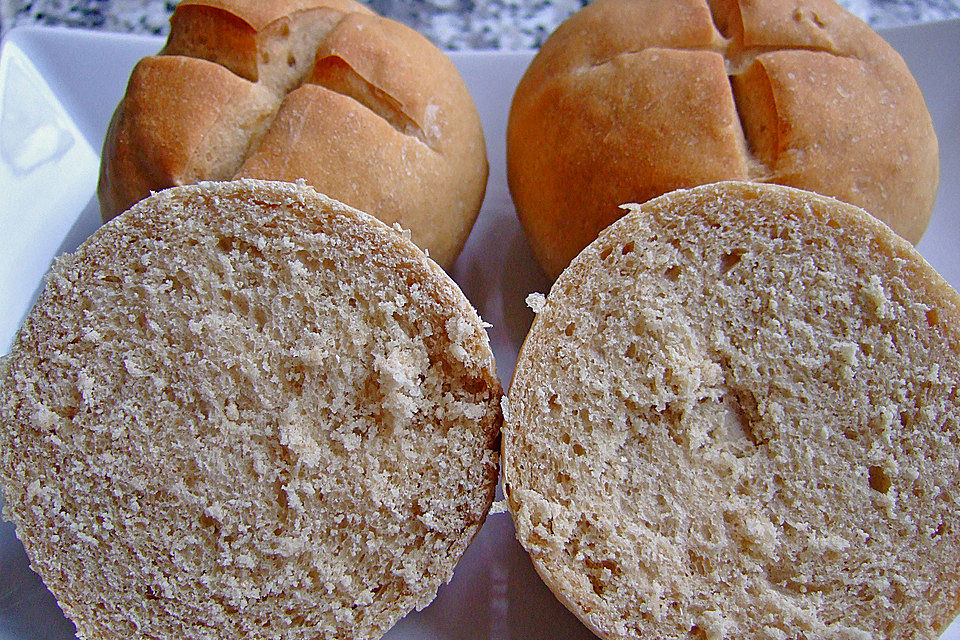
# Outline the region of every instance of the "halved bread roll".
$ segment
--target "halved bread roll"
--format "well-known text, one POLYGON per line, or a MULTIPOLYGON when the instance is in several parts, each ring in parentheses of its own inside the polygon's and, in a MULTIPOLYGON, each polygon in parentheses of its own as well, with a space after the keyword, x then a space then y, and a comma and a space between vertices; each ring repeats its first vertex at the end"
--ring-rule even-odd
POLYGON ((539 311, 516 366, 503 433, 504 486, 520 538, 545 582, 574 613, 603 638, 936 638, 960 610, 960 298, 909 244, 864 211, 835 200, 781 186, 723 183, 672 193, 636 206, 579 255, 536 306, 539 311))
POLYGON ((20 331, 0 384, 0 472, 6 509, 35 566, 83 639, 132 638, 377 638, 408 611, 429 603, 485 519, 497 483, 500 388, 484 327, 458 286, 401 233, 301 185, 244 180, 174 188, 150 197, 101 229, 74 254, 57 260, 40 301, 20 331))

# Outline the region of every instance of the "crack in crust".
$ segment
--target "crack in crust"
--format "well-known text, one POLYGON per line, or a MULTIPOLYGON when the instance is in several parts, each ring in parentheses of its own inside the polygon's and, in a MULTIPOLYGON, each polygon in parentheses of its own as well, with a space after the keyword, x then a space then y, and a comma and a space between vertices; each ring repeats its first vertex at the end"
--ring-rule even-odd
MULTIPOLYGON (((718 35, 708 42, 698 45, 666 47, 672 51, 713 52, 723 58, 728 79, 731 99, 740 125, 736 132, 746 161, 749 180, 766 182, 777 180, 777 158, 786 151, 790 140, 788 120, 777 108, 776 94, 760 59, 767 54, 789 51, 828 54, 837 58, 864 62, 862 55, 840 51, 834 39, 824 32, 822 38, 814 37, 812 43, 760 44, 747 44, 740 0, 707 0, 713 25, 718 35), (763 109, 764 100, 771 108, 763 109)), ((574 73, 593 70, 610 64, 616 60, 661 48, 652 45, 606 55, 576 69, 574 73)), ((822 31, 828 24, 816 10, 797 7, 791 17, 799 25, 807 23, 822 31)))
MULTIPOLYGON (((276 95, 277 100, 265 121, 264 131, 270 129, 286 95, 307 84, 314 84, 351 98, 389 124, 401 134, 411 136, 430 146, 422 128, 404 109, 402 100, 364 77, 344 55, 321 54, 326 39, 350 13, 366 13, 361 6, 349 7, 352 11, 323 7, 303 9, 271 21, 256 32, 248 21, 224 8, 196 5, 189 8, 189 19, 184 17, 188 12, 174 13, 169 40, 160 55, 180 55, 207 60, 221 66, 242 79, 260 85, 276 95)), ((240 158, 233 164, 238 168, 249 155, 254 152, 263 133, 257 129, 250 129, 249 142, 240 158)))
POLYGON ((401 101, 373 83, 356 70, 349 61, 338 55, 327 55, 317 60, 310 82, 355 100, 389 124, 401 134, 415 138, 435 151, 421 125, 405 111, 401 101))

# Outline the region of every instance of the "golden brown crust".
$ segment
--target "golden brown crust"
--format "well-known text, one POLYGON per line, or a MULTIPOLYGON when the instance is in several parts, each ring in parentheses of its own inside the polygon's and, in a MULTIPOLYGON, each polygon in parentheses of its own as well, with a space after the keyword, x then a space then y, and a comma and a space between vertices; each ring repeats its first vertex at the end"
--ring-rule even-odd
POLYGON ((260 136, 277 103, 274 95, 207 60, 178 56, 154 56, 145 58, 136 65, 131 75, 127 97, 122 101, 112 119, 105 139, 99 189, 102 212, 122 212, 153 191, 203 179, 229 179, 235 173, 250 141, 260 136), (199 87, 204 99, 196 99, 199 87))
POLYGON ((872 30, 830 0, 753 2, 690 0, 674 3, 598 0, 570 18, 547 41, 520 82, 512 104, 508 129, 508 171, 511 193, 537 259, 552 278, 611 220, 620 216, 620 204, 711 181, 726 179, 769 181, 817 191, 864 207, 912 242, 917 242, 928 224, 938 180, 937 140, 917 85, 899 55, 872 30), (634 66, 623 61, 601 86, 586 81, 601 66, 656 52, 661 64, 634 66), (710 78, 704 65, 675 66, 677 57, 714 55, 727 69, 710 78), (628 92, 627 87, 646 84, 686 87, 645 96, 628 92), (593 167, 599 158, 605 181, 625 185, 609 192, 598 186, 593 167), (738 139, 718 148, 717 127, 738 139), (680 161, 671 150, 681 139, 687 150, 680 161), (714 111, 722 122, 705 127, 702 119, 714 111), (741 121, 727 128, 733 102, 741 121), (623 112, 637 111, 630 124, 623 124, 623 112), (550 167, 543 157, 565 158, 550 167), (688 92, 703 95, 701 100, 689 100, 688 92), (706 100, 718 101, 705 109, 706 100))
POLYGON ((482 128, 473 100, 452 62, 427 40, 408 27, 376 15, 353 1, 313 2, 183 2, 173 14, 170 37, 160 59, 176 55, 210 61, 211 67, 198 66, 187 76, 170 67, 162 74, 132 78, 105 142, 98 192, 105 221, 153 190, 176 184, 244 176, 271 179, 303 179, 333 196, 411 229, 415 240, 446 268, 450 268, 469 234, 483 198, 488 170, 482 128), (272 109, 249 128, 236 128, 231 137, 224 127, 217 129, 215 113, 235 109, 225 89, 206 85, 223 83, 236 94, 262 92, 274 95, 272 109), (218 136, 216 148, 226 157, 203 153, 192 167, 184 163, 194 147, 210 135, 218 136), (190 146, 177 148, 177 139, 161 140, 162 132, 151 123, 170 120, 190 146), (155 181, 150 168, 127 161, 132 154, 162 166, 163 181, 155 181), (303 87, 311 84, 324 86, 347 100, 305 98, 321 94, 303 87), (433 154, 423 165, 403 155, 412 149, 417 159, 433 154), (346 113, 359 119, 357 125, 342 120, 346 113), (350 165, 352 173, 335 174, 343 165, 350 165), (147 127, 147 133, 114 138, 147 127), (273 146, 259 150, 262 135, 273 146), (342 126, 335 130, 323 123, 334 121, 342 126), (367 121, 380 118, 387 127, 367 121), (411 140, 425 148, 412 148, 411 140))

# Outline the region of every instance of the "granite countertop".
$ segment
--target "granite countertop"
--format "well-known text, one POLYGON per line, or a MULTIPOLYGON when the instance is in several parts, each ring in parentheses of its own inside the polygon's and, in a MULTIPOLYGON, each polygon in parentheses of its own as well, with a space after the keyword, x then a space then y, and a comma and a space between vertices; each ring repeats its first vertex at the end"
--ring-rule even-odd
MULTIPOLYGON (((443 49, 518 49, 538 47, 559 23, 585 4, 588 0, 361 0, 376 11, 414 27, 443 49)), ((169 16, 176 4, 176 0, 0 0, 0 33, 14 26, 30 24, 57 25, 125 32, 166 35, 169 16)), ((960 17, 960 0, 838 0, 842 5, 874 27, 884 27, 929 22, 960 17)))

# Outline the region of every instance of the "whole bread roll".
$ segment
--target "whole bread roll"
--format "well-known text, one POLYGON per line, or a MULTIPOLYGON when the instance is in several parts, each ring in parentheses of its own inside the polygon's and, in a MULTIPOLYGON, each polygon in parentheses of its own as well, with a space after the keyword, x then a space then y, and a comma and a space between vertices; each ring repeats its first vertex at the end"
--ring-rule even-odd
POLYGON ((772 184, 722 183, 671 193, 637 206, 580 254, 534 307, 539 311, 519 357, 505 413, 502 462, 504 487, 520 539, 543 579, 576 615, 603 638, 736 639, 837 638, 936 638, 960 610, 960 310, 960 298, 908 243, 861 209, 818 195, 772 184))
POLYGON ((675 189, 725 180, 771 182, 819 192, 865 208, 914 244, 921 238, 931 215, 938 182, 938 148, 932 122, 917 84, 900 56, 876 33, 831 0, 597 0, 561 24, 545 43, 520 82, 512 101, 507 136, 508 181, 515 205, 536 257, 552 279, 604 228, 622 215, 619 204, 643 201, 675 189))
POLYGON ((108 220, 155 190, 205 180, 225 180, 242 177, 290 181, 302 179, 326 195, 411 230, 413 240, 443 266, 449 269, 466 241, 483 201, 488 171, 485 144, 479 116, 465 84, 449 58, 417 32, 397 22, 376 15, 353 0, 183 0, 172 13, 169 39, 160 55, 142 59, 133 71, 125 94, 110 124, 103 147, 98 194, 103 220, 108 220))
POLYGON ((457 285, 402 234, 303 185, 241 180, 173 188, 142 201, 55 264, 42 296, 18 335, 0 383, 0 476, 6 510, 38 573, 86 640, 250 638, 378 638, 405 613, 430 602, 483 522, 497 483, 501 391, 484 327, 457 285))

